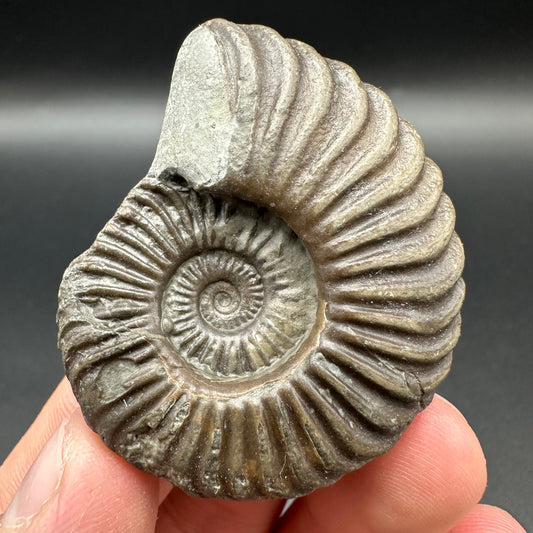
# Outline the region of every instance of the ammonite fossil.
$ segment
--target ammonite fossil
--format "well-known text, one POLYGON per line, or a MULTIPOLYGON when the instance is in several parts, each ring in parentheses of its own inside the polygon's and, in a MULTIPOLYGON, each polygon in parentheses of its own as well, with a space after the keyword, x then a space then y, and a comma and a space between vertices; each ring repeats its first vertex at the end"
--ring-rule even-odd
POLYGON ((141 469, 163 476, 192 495, 238 499, 298 496, 329 484, 391 448, 416 414, 428 404, 438 383, 447 375, 460 328, 459 313, 464 294, 462 245, 454 232, 454 208, 442 189, 441 171, 424 153, 423 144, 411 124, 399 119, 387 95, 362 81, 349 66, 323 57, 306 44, 283 38, 267 27, 210 20, 191 33, 179 51, 160 142, 149 174, 134 187, 89 249, 69 265, 61 285, 58 310, 59 340, 67 373, 87 421, 110 448, 141 469))

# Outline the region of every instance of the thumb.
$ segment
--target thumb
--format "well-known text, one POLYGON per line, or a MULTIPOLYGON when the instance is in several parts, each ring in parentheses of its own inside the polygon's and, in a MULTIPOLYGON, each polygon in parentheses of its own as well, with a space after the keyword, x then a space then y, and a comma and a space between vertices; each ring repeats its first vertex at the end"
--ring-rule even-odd
POLYGON ((158 504, 158 479, 136 469, 107 449, 98 436, 87 427, 78 408, 73 414, 56 429, 25 476, 14 497, 0 521, 0 533, 15 531, 19 532, 60 533, 71 531, 79 533, 95 533, 103 531, 107 533, 129 533, 154 531, 158 504))

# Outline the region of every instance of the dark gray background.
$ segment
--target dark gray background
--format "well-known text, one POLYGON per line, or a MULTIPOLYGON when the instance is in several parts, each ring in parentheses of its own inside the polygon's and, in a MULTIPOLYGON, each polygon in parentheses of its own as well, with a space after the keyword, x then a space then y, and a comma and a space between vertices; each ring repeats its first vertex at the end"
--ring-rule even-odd
POLYGON ((414 124, 424 138, 427 152, 443 168, 446 190, 457 208, 457 229, 465 245, 467 296, 463 314, 463 335, 456 349, 453 370, 439 391, 458 406, 478 433, 488 461, 489 482, 484 502, 503 506, 533 531, 533 420, 532 291, 533 109, 533 11, 529 2, 505 1, 459 3, 369 2, 275 3, 223 2, 115 2, 111 3, 3 1, 0 5, 0 273, 3 288, 0 315, 0 460, 4 460, 63 374, 55 339, 56 292, 63 271, 72 258, 87 248, 128 190, 145 174, 155 150, 175 55, 184 36, 200 22, 218 15, 239 22, 270 24, 283 35, 309 42, 324 55, 349 62, 363 79, 388 91, 402 116, 414 124))

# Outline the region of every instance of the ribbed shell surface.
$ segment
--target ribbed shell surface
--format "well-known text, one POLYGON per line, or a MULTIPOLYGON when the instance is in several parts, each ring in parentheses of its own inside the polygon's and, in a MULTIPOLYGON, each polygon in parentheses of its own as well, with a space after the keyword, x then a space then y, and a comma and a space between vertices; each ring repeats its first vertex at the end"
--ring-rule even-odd
POLYGON ((460 309, 464 295, 462 246, 454 230, 454 208, 443 192, 441 170, 425 155, 421 140, 412 126, 398 117, 390 99, 379 89, 361 82, 350 66, 323 57, 306 44, 283 38, 270 28, 212 20, 197 28, 180 48, 158 149, 150 172, 129 194, 90 248, 68 267, 60 289, 59 340, 67 373, 89 425, 98 432, 109 447, 140 468, 165 477, 189 493, 207 497, 242 499, 299 496, 331 483, 391 448, 417 413, 426 406, 449 369, 460 330, 460 309))

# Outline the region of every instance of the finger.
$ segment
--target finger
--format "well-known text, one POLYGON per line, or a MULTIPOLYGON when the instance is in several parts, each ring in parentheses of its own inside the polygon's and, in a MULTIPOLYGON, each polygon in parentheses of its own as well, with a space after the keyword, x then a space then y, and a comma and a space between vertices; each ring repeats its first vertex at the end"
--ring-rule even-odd
POLYGON ((28 472, 2 519, 0 531, 6 532, 15 527, 17 532, 32 533, 59 533, 75 531, 79 533, 145 533, 154 530, 157 513, 159 486, 158 479, 138 470, 110 451, 86 425, 80 411, 76 410, 69 419, 58 427, 28 472))
POLYGON ((161 505, 171 491, 174 487, 174 486, 165 479, 163 478, 159 478, 159 505, 161 505))
POLYGON ((474 507, 449 533, 526 533, 525 529, 507 512, 499 508, 487 505, 480 505, 474 507))
POLYGON ((28 470, 35 460, 46 442, 57 428, 78 406, 77 402, 72 392, 69 382, 64 377, 31 426, 4 462, 0 468, 0 513, 4 512, 28 470))
POLYGON ((249 501, 239 502, 223 500, 201 499, 189 496, 179 489, 174 489, 166 499, 160 509, 160 514, 157 524, 156 533, 198 533, 208 531, 219 533, 265 533, 270 531, 284 504, 284 500, 249 501))
POLYGON ((482 450, 474 433, 457 409, 440 397, 436 396, 430 406, 417 416, 400 440, 390 451, 359 470, 347 475, 334 485, 317 491, 297 501, 285 516, 279 531, 284 533, 351 532, 371 531, 375 533, 397 532, 400 524, 402 531, 429 533, 447 531, 470 509, 478 502, 486 486, 486 469, 482 450))

